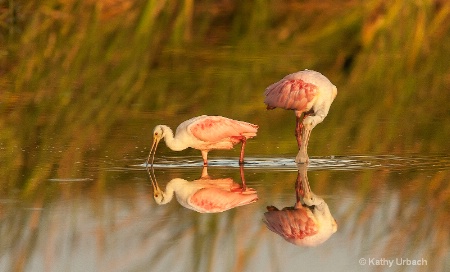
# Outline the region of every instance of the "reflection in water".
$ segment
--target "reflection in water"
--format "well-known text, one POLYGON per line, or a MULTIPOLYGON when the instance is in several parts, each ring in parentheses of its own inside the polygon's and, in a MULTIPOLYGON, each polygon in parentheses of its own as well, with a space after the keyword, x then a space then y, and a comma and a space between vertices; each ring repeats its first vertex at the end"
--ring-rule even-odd
POLYGON ((207 167, 203 167, 201 178, 193 181, 189 181, 179 178, 175 178, 168 182, 164 192, 159 187, 153 172, 153 167, 151 170, 147 169, 152 183, 154 194, 154 198, 157 204, 161 205, 170 202, 175 194, 178 202, 183 206, 189 209, 202 213, 215 213, 222 212, 240 206, 246 205, 255 202, 258 198, 256 190, 246 187, 245 183, 243 167, 240 167, 242 186, 236 183, 231 178, 213 179, 208 175, 207 167))
POLYGON ((283 237, 287 241, 293 244, 301 246, 315 246, 320 244, 327 240, 331 235, 337 231, 337 223, 331 214, 328 206, 322 198, 314 194, 310 188, 307 176, 307 164, 298 165, 298 174, 296 184, 296 204, 292 207, 286 207, 280 210, 273 206, 268 206, 264 221, 269 229, 283 237))

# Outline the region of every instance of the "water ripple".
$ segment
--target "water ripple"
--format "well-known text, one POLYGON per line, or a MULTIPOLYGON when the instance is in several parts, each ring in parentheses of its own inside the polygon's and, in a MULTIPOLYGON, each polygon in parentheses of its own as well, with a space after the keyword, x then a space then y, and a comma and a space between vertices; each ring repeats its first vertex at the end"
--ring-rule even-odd
MULTIPOLYGON (((351 171, 355 170, 374 169, 405 170, 441 170, 450 169, 450 156, 400 156, 388 155, 374 156, 356 155, 353 156, 312 157, 308 166, 311 170, 316 169, 318 170, 325 169, 351 171)), ((248 168, 274 170, 282 170, 293 171, 298 169, 293 157, 247 157, 245 163, 244 167, 248 168)), ((154 165, 154 168, 178 168, 201 167, 204 163, 197 157, 160 157, 154 165)), ((215 158, 209 160, 209 167, 239 167, 237 158, 225 158, 215 158)), ((146 167, 145 162, 134 166, 137 167, 146 167)))
POLYGON ((94 179, 88 178, 50 178, 49 181, 54 182, 78 182, 91 181, 94 179))

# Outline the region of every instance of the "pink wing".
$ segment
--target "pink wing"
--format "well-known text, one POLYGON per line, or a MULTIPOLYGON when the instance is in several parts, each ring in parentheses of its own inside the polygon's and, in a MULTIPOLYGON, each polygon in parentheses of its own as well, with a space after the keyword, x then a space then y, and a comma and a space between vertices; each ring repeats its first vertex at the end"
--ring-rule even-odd
POLYGON ((287 209, 279 210, 272 206, 268 208, 268 212, 264 213, 265 219, 264 221, 270 230, 280 235, 285 239, 292 242, 293 240, 304 239, 305 237, 312 236, 318 233, 318 226, 313 215, 307 208, 293 209, 287 209))
POLYGON ((236 137, 237 138, 243 137, 250 138, 256 136, 258 126, 250 123, 235 120, 219 116, 205 116, 199 119, 188 126, 188 130, 192 133, 193 136, 202 141, 214 143, 214 142, 218 142, 224 139, 236 137))
POLYGON ((273 84, 266 88, 265 93, 266 98, 265 98, 264 102, 267 106, 267 109, 281 108, 300 111, 308 111, 307 107, 308 103, 312 101, 318 92, 317 86, 311 83, 306 82, 301 79, 295 78, 291 75, 289 75, 279 81, 273 84))
POLYGON ((216 188, 203 188, 195 193, 190 199, 189 204, 195 207, 199 212, 208 213, 222 212, 238 206, 246 205, 255 202, 258 198, 256 191, 250 191, 242 193, 240 192, 231 192, 223 190, 216 188))

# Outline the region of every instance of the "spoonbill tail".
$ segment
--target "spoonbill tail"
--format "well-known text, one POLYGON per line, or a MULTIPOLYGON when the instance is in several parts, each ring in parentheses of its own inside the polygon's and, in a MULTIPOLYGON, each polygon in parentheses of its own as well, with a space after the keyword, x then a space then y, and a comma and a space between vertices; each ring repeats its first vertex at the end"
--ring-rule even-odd
POLYGON ((190 147, 201 151, 204 166, 208 165, 207 158, 208 152, 213 149, 230 149, 238 143, 242 143, 239 161, 239 165, 244 163, 244 152, 246 140, 255 136, 257 132, 258 126, 250 123, 235 120, 220 116, 208 116, 204 115, 192 118, 183 122, 177 127, 175 137, 171 128, 165 125, 157 125, 153 131, 153 143, 147 161, 147 167, 152 156, 151 164, 153 165, 154 158, 159 141, 164 138, 167 146, 174 151, 180 151, 190 147))
POLYGON ((184 207, 202 213, 215 213, 222 212, 240 206, 246 205, 254 202, 258 200, 257 192, 253 189, 244 187, 244 179, 242 187, 230 178, 218 179, 211 179, 207 173, 207 168, 204 166, 202 176, 199 180, 189 181, 179 178, 175 178, 168 182, 165 191, 160 190, 155 178, 149 173, 152 183, 154 194, 154 198, 157 204, 161 205, 170 202, 175 194, 177 201, 184 207))
POLYGON ((317 124, 321 123, 328 113, 330 107, 337 94, 337 89, 325 76, 318 72, 311 70, 305 70, 287 75, 281 80, 267 87, 265 91, 265 98, 264 102, 267 106, 267 109, 281 108, 295 111, 296 119, 296 126, 295 133, 299 150, 298 154, 295 159, 296 163, 305 163, 309 161, 307 153, 307 147, 311 131, 317 124))
POLYGON ((324 200, 320 197, 311 192, 307 178, 306 165, 302 165, 299 169, 296 185, 296 195, 297 203, 292 207, 286 207, 280 210, 273 206, 268 206, 267 211, 264 215, 264 221, 268 229, 284 238, 287 241, 293 244, 301 246, 315 246, 329 239, 333 233, 337 232, 337 224, 330 211, 328 206, 324 200))

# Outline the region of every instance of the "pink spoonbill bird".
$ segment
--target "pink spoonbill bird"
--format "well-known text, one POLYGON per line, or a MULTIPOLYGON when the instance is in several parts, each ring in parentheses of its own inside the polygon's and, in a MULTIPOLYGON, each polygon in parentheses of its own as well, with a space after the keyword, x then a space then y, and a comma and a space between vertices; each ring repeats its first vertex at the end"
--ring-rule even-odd
POLYGON ((152 156, 152 165, 159 141, 164 138, 167 146, 174 151, 180 151, 190 147, 201 151, 204 166, 208 165, 207 158, 208 152, 213 149, 230 149, 238 143, 242 143, 239 161, 239 165, 244 163, 244 152, 246 140, 256 136, 257 132, 258 126, 247 122, 239 121, 220 116, 210 116, 204 115, 192 118, 181 123, 176 130, 175 137, 171 128, 165 125, 157 125, 153 131, 153 143, 147 161, 147 167, 152 156))
POLYGON ((165 204, 171 201, 175 194, 177 201, 184 207, 202 213, 215 213, 222 212, 240 206, 246 205, 254 202, 258 200, 257 192, 251 188, 247 188, 244 184, 244 179, 242 187, 231 178, 211 179, 207 173, 207 168, 204 166, 202 176, 199 180, 189 181, 179 178, 175 178, 168 182, 166 186, 165 191, 161 190, 155 178, 149 172, 153 188, 155 202, 159 205, 165 204))
POLYGON ((303 164, 299 169, 296 185, 296 204, 292 207, 286 207, 280 210, 273 206, 268 206, 267 211, 264 215, 264 221, 268 229, 284 238, 286 241, 299 246, 315 246, 324 242, 330 238, 332 234, 336 232, 338 227, 336 221, 333 217, 327 204, 322 198, 314 194, 310 189, 309 183, 307 179, 306 164, 303 164))
POLYGON ((307 147, 311 131, 316 125, 322 122, 327 115, 331 105, 337 94, 337 88, 325 76, 318 72, 311 70, 305 70, 287 75, 282 79, 266 88, 265 93, 265 98, 264 102, 267 106, 267 109, 281 108, 295 111, 296 119, 296 126, 295 133, 299 150, 298 154, 295 159, 296 163, 305 163, 309 161, 307 153, 307 147))

